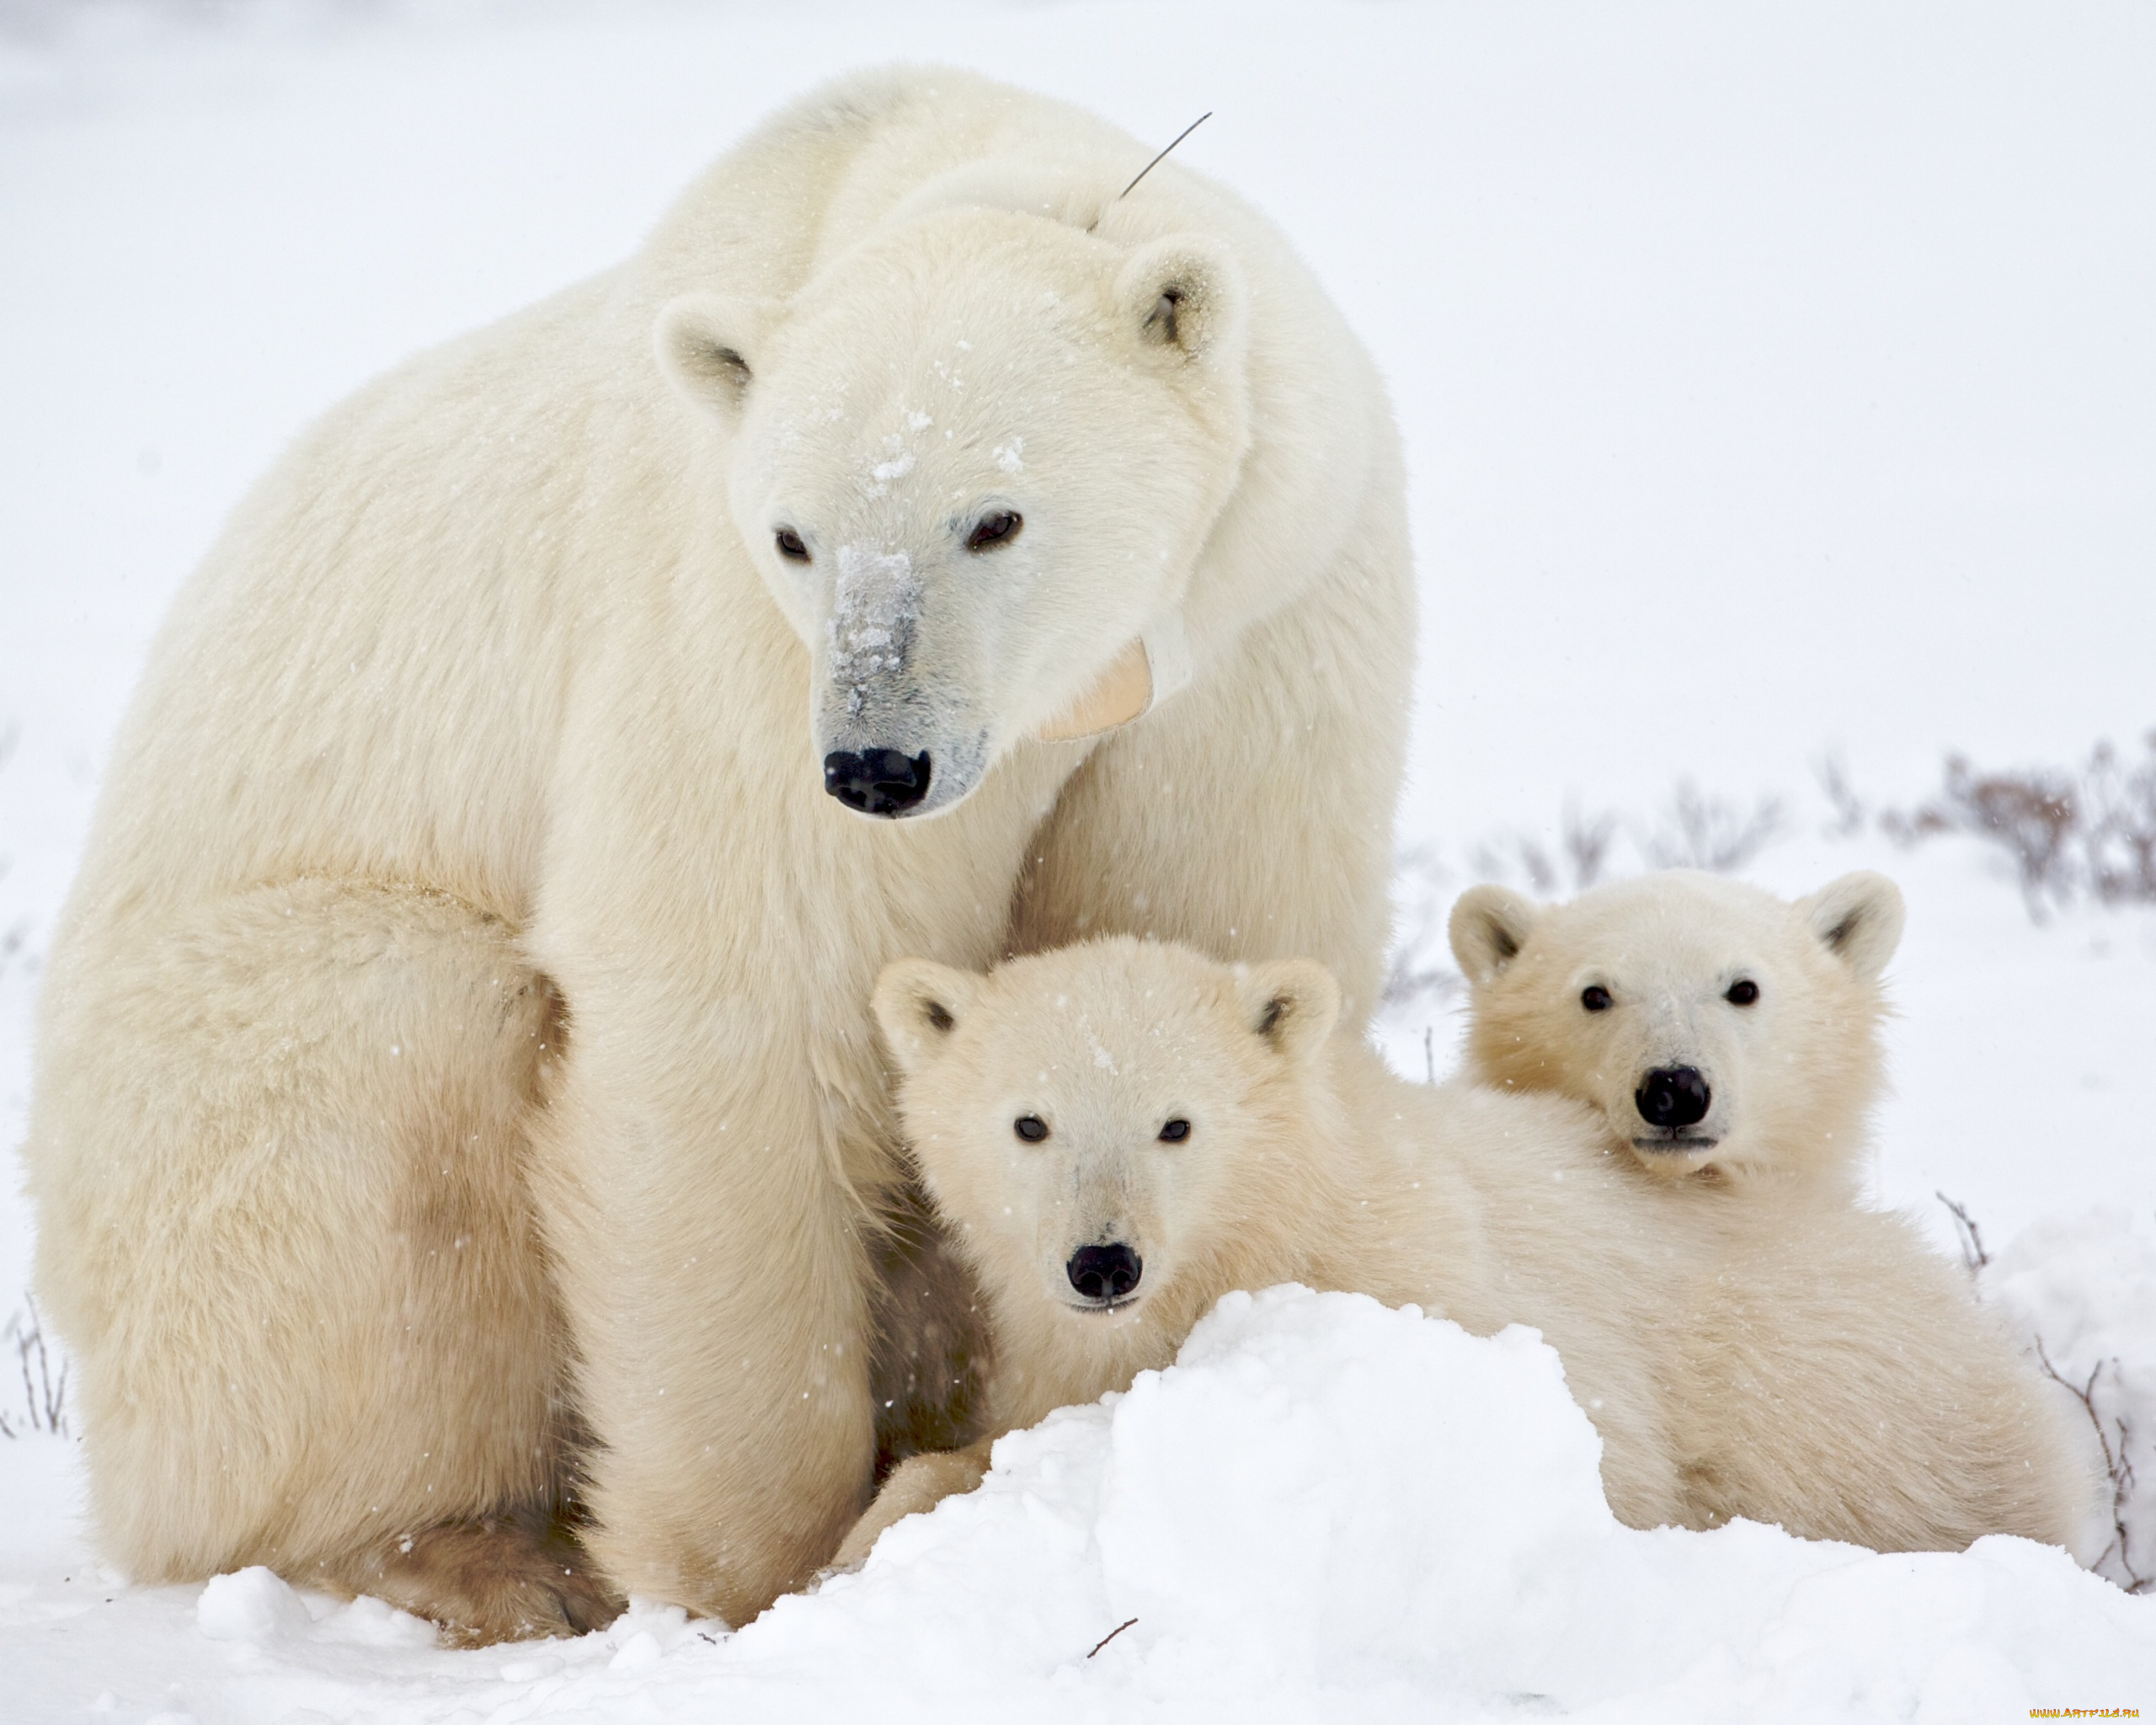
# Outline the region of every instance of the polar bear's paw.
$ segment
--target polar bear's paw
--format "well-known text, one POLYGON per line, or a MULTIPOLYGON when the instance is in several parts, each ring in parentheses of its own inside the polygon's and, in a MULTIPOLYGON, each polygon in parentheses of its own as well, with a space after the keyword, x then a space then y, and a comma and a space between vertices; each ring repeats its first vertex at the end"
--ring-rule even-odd
POLYGON ((886 1480, 874 1500, 849 1532, 822 1577, 852 1573, 862 1567, 883 1531, 909 1515, 928 1513, 945 1497, 972 1491, 979 1486, 988 1467, 988 1444, 982 1443, 964 1450, 917 1455, 900 1464, 886 1480))
POLYGON ((446 1646, 478 1647, 506 1641, 580 1635, 612 1622, 625 1605, 596 1573, 574 1535, 561 1525, 531 1513, 444 1523, 387 1541, 341 1564, 328 1564, 309 1580, 379 1599, 437 1623, 446 1646))

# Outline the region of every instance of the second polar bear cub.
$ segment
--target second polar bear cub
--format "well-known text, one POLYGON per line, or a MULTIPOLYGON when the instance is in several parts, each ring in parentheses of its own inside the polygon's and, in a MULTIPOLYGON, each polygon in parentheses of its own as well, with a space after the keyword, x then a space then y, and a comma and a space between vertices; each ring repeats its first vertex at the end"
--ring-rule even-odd
POLYGON ((1848 873, 1795 904, 1722 876, 1673 869, 1590 890, 1570 904, 1546 907, 1502 886, 1479 885, 1462 895, 1450 916, 1450 945, 1471 989, 1469 1074, 1498 1088, 1569 1095, 1599 1110, 1613 1137, 1655 1175, 1854 1199, 1861 1174, 1866 1118, 1882 1086, 1878 1025, 1886 1008, 1880 977, 1901 939, 1904 906, 1897 887, 1875 872, 1848 873))

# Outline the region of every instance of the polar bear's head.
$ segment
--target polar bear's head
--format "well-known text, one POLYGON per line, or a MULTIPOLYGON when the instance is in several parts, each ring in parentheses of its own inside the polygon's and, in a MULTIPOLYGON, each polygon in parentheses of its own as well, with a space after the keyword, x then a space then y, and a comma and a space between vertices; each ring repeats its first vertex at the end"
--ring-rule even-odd
POLYGON ((1658 1172, 1854 1178, 1866 1114, 1880 1088, 1881 974, 1898 943, 1904 915, 1899 889, 1876 873, 1852 873, 1793 905, 1739 882, 1690 871, 1668 871, 1589 891, 1571 904, 1545 908, 1502 886, 1481 885, 1464 895, 1451 914, 1451 946, 1473 992, 1469 1061, 1484 1081, 1514 1088, 1560 1092, 1593 1105, 1643 1165, 1658 1172))
POLYGON ((1284 1184, 1299 1178, 1283 1144, 1306 1145, 1312 1071, 1339 1011, 1338 987, 1323 966, 1303 959, 1229 968, 1172 945, 1118 937, 1014 961, 985 977, 911 959, 886 967, 874 996, 875 1012, 901 1078, 900 1111, 921 1177, 1005 1320, 1032 1315, 1050 1328, 1097 1338, 1109 1327, 1184 1323, 1235 1279, 1217 1285, 1219 1265, 1282 1224, 1284 1184))
POLYGON ((659 321, 659 352, 677 386, 717 415, 727 435, 730 513, 775 600, 812 655, 811 744, 833 796, 863 814, 890 817, 939 813, 963 800, 1013 745, 1106 706, 1111 720, 1144 708, 1161 674, 1138 644, 1170 636, 1193 561, 1231 490, 1249 441, 1243 286, 1233 260, 1216 241, 1193 236, 1123 248, 1039 212, 934 201, 835 260, 782 305, 693 295, 670 303, 659 321))

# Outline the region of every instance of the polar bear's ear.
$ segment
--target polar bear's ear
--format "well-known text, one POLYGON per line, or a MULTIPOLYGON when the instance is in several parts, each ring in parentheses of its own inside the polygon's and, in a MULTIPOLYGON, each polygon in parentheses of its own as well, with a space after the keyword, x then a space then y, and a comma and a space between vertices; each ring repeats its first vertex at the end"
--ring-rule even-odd
POLYGON ((1486 884, 1470 889, 1456 902, 1449 921, 1449 943, 1457 963, 1472 986, 1481 987, 1492 981, 1522 950, 1541 908, 1520 893, 1500 885, 1486 884))
POLYGON ((685 398, 730 425, 739 417, 752 377, 751 356, 772 319, 772 307, 767 302, 697 292, 673 300, 660 312, 655 328, 655 348, 662 371, 685 398))
POLYGON ((924 959, 906 958, 886 965, 879 975, 872 1007, 894 1060, 903 1072, 913 1073, 943 1045, 972 1006, 979 979, 969 974, 924 959))
POLYGON ((1899 945, 1905 921, 1904 902, 1898 887, 1887 877, 1872 871, 1856 871, 1840 877, 1797 905, 1812 932, 1829 950, 1849 964, 1863 982, 1876 981, 1899 945))
POLYGON ((1209 238, 1173 235, 1139 248, 1124 264, 1115 285, 1113 301, 1124 325, 1145 347, 1175 352, 1219 377, 1239 372, 1247 343, 1247 296, 1239 269, 1227 251, 1209 238))
POLYGON ((1251 1031, 1294 1062, 1306 1062, 1321 1048, 1337 1023, 1341 1007, 1340 991, 1335 978, 1325 966, 1311 959, 1289 959, 1236 969, 1235 993, 1246 1021, 1251 1031))

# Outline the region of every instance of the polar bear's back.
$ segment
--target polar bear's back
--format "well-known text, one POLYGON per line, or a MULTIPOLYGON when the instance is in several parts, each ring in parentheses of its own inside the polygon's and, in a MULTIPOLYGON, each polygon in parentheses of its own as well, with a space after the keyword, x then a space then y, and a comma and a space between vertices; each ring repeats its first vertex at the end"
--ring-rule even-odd
POLYGON ((1678 1327, 1687 1400, 1684 1434, 1693 1495, 1705 1522, 1773 1510, 1791 1530, 1886 1550, 1956 1549, 1988 1534, 2005 1533, 2073 1546, 2094 1498, 2059 1397, 2043 1384, 1994 1314, 1982 1308, 1962 1268, 1933 1252, 1903 1215, 1827 1209, 1734 1219, 1728 1248, 1732 1271, 1699 1281, 1678 1327))

